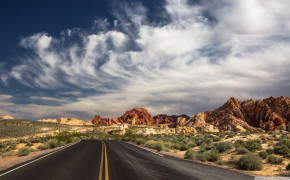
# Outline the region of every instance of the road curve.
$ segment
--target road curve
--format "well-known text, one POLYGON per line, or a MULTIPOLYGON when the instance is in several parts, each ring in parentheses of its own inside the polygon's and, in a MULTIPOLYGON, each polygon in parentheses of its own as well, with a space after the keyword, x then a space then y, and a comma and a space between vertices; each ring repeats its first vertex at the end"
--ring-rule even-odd
POLYGON ((216 179, 225 180, 253 180, 253 177, 236 172, 216 167, 201 164, 187 161, 168 156, 160 156, 151 152, 122 141, 106 141, 84 140, 80 142, 27 165, 21 164, 0 173, 0 180, 156 180, 190 180, 218 180, 216 179), (20 168, 13 170, 18 167, 20 168))

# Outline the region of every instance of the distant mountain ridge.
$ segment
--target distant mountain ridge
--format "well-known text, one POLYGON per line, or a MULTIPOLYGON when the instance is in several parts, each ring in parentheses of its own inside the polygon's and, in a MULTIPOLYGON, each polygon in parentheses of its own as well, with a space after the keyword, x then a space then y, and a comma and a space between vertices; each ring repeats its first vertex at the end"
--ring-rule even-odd
POLYGON ((174 115, 170 116, 165 114, 160 114, 153 117, 148 111, 147 109, 141 108, 135 108, 125 112, 120 118, 103 118, 97 115, 92 119, 92 123, 96 125, 106 125, 122 123, 127 123, 137 125, 168 124, 172 124, 172 127, 192 127, 201 130, 215 131, 217 130, 221 131, 242 130, 255 130, 262 129, 267 131, 271 131, 281 129, 286 129, 286 128, 290 122, 290 98, 283 96, 275 98, 271 96, 271 97, 261 100, 257 100, 251 99, 243 101, 240 101, 234 97, 229 98, 227 102, 220 107, 212 111, 207 111, 199 113, 192 117, 183 114, 178 116, 174 115))

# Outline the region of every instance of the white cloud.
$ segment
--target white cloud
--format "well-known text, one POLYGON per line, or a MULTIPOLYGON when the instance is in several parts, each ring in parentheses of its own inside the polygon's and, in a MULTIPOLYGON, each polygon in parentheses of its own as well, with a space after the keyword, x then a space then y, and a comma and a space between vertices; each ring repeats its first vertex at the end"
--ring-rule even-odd
MULTIPOLYGON (((85 114, 89 117, 97 113, 106 116, 119 116, 127 109, 135 107, 147 107, 152 114, 161 113, 167 113, 171 114, 188 113, 192 115, 199 111, 203 111, 221 104, 232 95, 242 99, 254 97, 261 98, 273 95, 289 95, 290 55, 290 30, 290 12, 284 8, 290 5, 285 1, 268 0, 264 1, 255 0, 235 1, 206 1, 198 5, 189 5, 184 0, 174 1, 167 1, 165 8, 171 20, 167 25, 152 25, 147 20, 145 8, 137 3, 133 9, 125 5, 123 13, 114 12, 118 21, 114 21, 113 29, 108 29, 108 21, 96 21, 94 25, 105 22, 104 30, 91 33, 78 30, 67 30, 67 35, 63 34, 60 40, 43 33, 30 36, 21 41, 22 46, 33 50, 36 56, 31 55, 23 59, 20 64, 13 67, 10 73, 11 77, 28 86, 46 89, 60 89, 70 85, 78 87, 79 91, 90 89, 103 93, 95 94, 89 94, 85 97, 78 98, 74 101, 54 107, 48 107, 56 113, 76 112, 70 115, 85 114), (76 35, 82 40, 65 46, 65 42, 76 35)), ((34 116, 41 116, 47 106, 40 106, 34 116)), ((26 105, 25 110, 18 109, 23 113, 28 109, 38 105, 26 105)), ((46 98, 42 100, 57 100, 46 98)))

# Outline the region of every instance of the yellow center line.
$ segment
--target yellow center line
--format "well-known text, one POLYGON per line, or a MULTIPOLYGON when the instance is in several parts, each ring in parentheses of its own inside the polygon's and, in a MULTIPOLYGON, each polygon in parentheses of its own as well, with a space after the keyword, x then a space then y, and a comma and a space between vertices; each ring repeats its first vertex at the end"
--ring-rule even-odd
POLYGON ((99 180, 102 180, 103 168, 103 154, 104 148, 103 141, 101 141, 102 143, 102 152, 100 166, 99 176, 99 180))
POLYGON ((105 147, 104 145, 105 149, 105 180, 109 180, 108 166, 107 153, 106 148, 106 144, 104 141, 104 143, 105 147))

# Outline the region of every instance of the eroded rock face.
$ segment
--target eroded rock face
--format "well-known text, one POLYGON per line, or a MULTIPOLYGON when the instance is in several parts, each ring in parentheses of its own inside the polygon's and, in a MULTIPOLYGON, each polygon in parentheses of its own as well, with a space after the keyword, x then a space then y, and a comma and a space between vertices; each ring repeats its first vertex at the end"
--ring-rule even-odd
POLYGON ((172 118, 170 116, 164 115, 156 115, 158 116, 154 116, 153 118, 156 124, 172 124, 174 122, 172 118))
POLYGON ((92 124, 97 125, 108 125, 122 123, 124 122, 120 122, 118 119, 114 118, 103 118, 98 115, 96 115, 92 120, 92 124))
POLYGON ((158 115, 153 118, 151 114, 149 113, 147 109, 143 108, 135 108, 125 112, 121 117, 112 119, 113 118, 103 118, 97 115, 92 119, 92 123, 96 125, 100 124, 101 125, 108 125, 122 123, 127 123, 133 125, 143 125, 162 124, 169 124, 173 123, 173 119, 171 117, 162 115, 158 115))
POLYGON ((149 125, 151 124, 155 124, 155 120, 154 122, 152 115, 148 113, 148 110, 143 108, 134 108, 134 109, 127 111, 120 117, 117 119, 121 122, 127 122, 127 120, 134 119, 136 125, 145 124, 149 125))
POLYGON ((269 131, 278 130, 281 125, 285 125, 289 123, 290 99, 284 96, 276 98, 272 97, 262 100, 255 100, 251 99, 240 102, 236 98, 232 97, 222 106, 215 110, 210 112, 210 111, 205 112, 204 115, 198 114, 191 120, 193 127, 197 126, 198 127, 202 125, 195 125, 197 124, 210 124, 216 127, 220 130, 226 131, 229 130, 240 130, 238 131, 247 130, 255 130, 255 128, 260 128, 264 130, 269 131))

